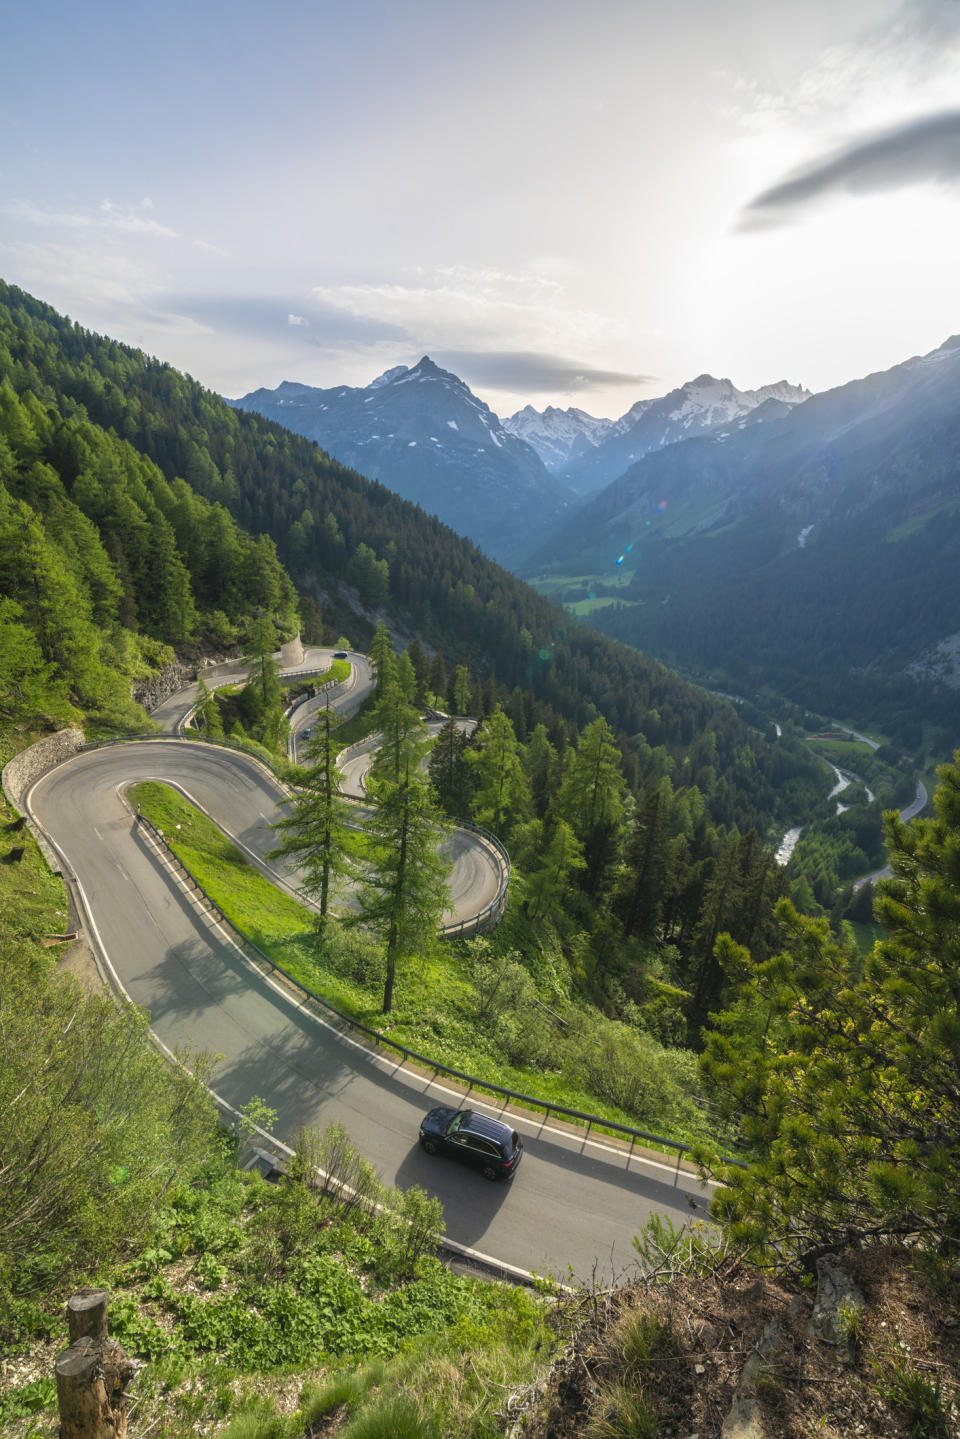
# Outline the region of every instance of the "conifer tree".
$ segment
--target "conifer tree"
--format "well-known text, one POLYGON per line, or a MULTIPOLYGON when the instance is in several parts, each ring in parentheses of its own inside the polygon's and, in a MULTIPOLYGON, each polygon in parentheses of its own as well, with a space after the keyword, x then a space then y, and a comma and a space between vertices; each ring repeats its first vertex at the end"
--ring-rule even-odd
POLYGON ((499 834, 512 822, 524 819, 530 806, 529 786, 521 764, 520 749, 510 719, 498 705, 476 735, 474 748, 467 751, 468 761, 474 770, 475 788, 472 803, 475 819, 499 834))
POLYGON ((904 824, 894 812, 885 816, 893 878, 880 882, 877 912, 888 931, 865 960, 836 944, 825 921, 800 916, 786 899, 777 904, 783 947, 769 959, 754 962, 747 951, 721 935, 723 964, 740 985, 736 1002, 718 1018, 718 1030, 709 1037, 703 1064, 725 1113, 736 1115, 755 1159, 745 1171, 712 1164, 725 1182, 713 1204, 737 1241, 782 1265, 810 1268, 818 1255, 837 1247, 912 1237, 945 1253, 960 1248, 960 1084, 960 765, 960 751, 952 765, 941 768, 934 817, 904 824))
POLYGON ((376 696, 380 697, 389 683, 397 678, 397 661, 391 640, 385 624, 381 621, 375 632, 370 645, 369 655, 376 674, 376 696))
POLYGON ((198 677, 195 714, 199 727, 210 740, 222 739, 224 731, 219 707, 214 696, 202 677, 198 677))
POLYGON ((534 871, 528 883, 526 906, 529 917, 535 920, 555 909, 560 907, 570 874, 585 867, 581 847, 569 825, 560 818, 555 824, 540 867, 534 871))
POLYGON ((427 730, 416 710, 409 702, 395 678, 387 681, 375 710, 375 721, 380 740, 370 770, 370 779, 374 781, 388 780, 397 785, 406 773, 419 773, 430 743, 427 730))
POLYGON ((465 753, 468 741, 467 736, 459 727, 455 719, 451 718, 446 721, 435 740, 429 756, 428 769, 430 781, 440 807, 445 813, 452 816, 464 815, 469 811, 473 775, 465 760, 465 753))
POLYGON ((575 752, 568 761, 556 805, 556 812, 568 822, 582 846, 586 863, 585 876, 587 892, 594 895, 600 890, 605 873, 615 857, 623 816, 623 799, 625 784, 621 770, 621 757, 606 719, 599 718, 587 726, 580 735, 575 752))
POLYGON ((363 828, 370 844, 366 861, 366 879, 361 891, 358 921, 367 924, 385 939, 386 969, 382 1010, 387 1014, 392 1008, 398 965, 436 942, 437 932, 448 901, 447 879, 451 860, 439 849, 446 829, 418 767, 405 758, 400 780, 371 773, 367 787, 374 806, 363 828))
POLYGON ((350 806, 339 796, 339 780, 333 736, 335 726, 328 706, 319 712, 307 748, 309 763, 303 773, 288 814, 277 822, 276 827, 284 837, 270 857, 291 857, 298 865, 302 890, 319 903, 318 933, 322 936, 328 913, 332 889, 338 881, 353 877, 357 872, 355 860, 356 840, 350 821, 350 806))

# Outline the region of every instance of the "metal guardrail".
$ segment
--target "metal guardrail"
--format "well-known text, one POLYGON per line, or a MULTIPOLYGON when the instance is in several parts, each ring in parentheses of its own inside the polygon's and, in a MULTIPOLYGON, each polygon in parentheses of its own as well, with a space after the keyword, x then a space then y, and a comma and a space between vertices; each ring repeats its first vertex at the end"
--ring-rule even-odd
POLYGON ((492 833, 476 823, 455 817, 452 821, 455 827, 465 829, 479 835, 492 849, 499 865, 500 875, 497 895, 483 910, 469 919, 445 925, 441 932, 443 938, 463 937, 486 932, 496 927, 506 908, 511 867, 508 853, 500 840, 492 833))
MULTIPOLYGON (((492 833, 469 821, 456 819, 453 825, 479 834, 492 848, 500 866, 500 882, 497 895, 479 913, 443 926, 439 932, 441 938, 467 937, 486 932, 496 927, 506 907, 510 872, 509 856, 502 844, 492 833)), ((251 750, 236 742, 198 737, 198 742, 240 753, 265 765, 279 781, 283 782, 279 768, 271 758, 251 750)), ((177 736, 150 731, 105 740, 86 742, 80 747, 80 752, 147 739, 172 740, 177 736)))
MULTIPOLYGON (((312 1007, 324 1015, 332 1015, 343 1024, 373 1040, 376 1046, 385 1046, 400 1054, 405 1062, 410 1059, 437 1074, 455 1078, 468 1085, 468 1092, 476 1090, 501 1096, 524 1107, 543 1110, 545 1119, 556 1116, 586 1124, 587 1136, 594 1127, 630 1137, 632 1148, 637 1139, 678 1151, 678 1156, 691 1151, 693 1146, 683 1141, 679 1141, 513 1090, 444 1064, 420 1053, 356 1020, 311 990, 268 956, 234 925, 175 854, 162 831, 138 811, 134 820, 150 832, 216 918, 229 930, 240 947, 253 956, 256 966, 278 975, 312 1007)), ((725 1157, 722 1162, 744 1168, 748 1167, 743 1161, 725 1157)))

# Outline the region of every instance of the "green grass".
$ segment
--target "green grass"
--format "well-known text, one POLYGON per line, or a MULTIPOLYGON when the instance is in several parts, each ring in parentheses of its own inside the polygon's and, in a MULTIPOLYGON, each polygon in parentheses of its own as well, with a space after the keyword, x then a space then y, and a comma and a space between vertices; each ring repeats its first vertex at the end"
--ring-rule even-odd
POLYGON ((955 515, 960 509, 960 502, 953 500, 948 500, 921 513, 912 516, 888 532, 884 540, 889 543, 896 543, 923 529, 936 516, 955 515))
MULTIPOLYGON (((526 1385, 549 1358, 555 1341, 547 1322, 549 1307, 533 1293, 452 1273, 426 1251, 409 1263, 399 1191, 383 1191, 384 1209, 367 1212, 344 1206, 293 1178, 274 1186, 234 1168, 234 1142, 222 1132, 198 1174, 185 1175, 169 1191, 148 1242, 118 1264, 81 1277, 110 1288, 109 1331, 141 1363, 130 1432, 188 1439, 198 1433, 219 1434, 224 1439, 297 1439, 326 1430, 326 1416, 342 1414, 351 1435, 417 1436, 453 1434, 482 1439, 493 1434, 503 1394, 526 1385)), ((13 1439, 57 1434, 55 1386, 46 1376, 0 1393, 0 1428, 13 1439)), ((66 1343, 61 1295, 48 1313, 50 1338, 66 1343)))
POLYGON ((621 605, 636 606, 638 602, 607 596, 598 596, 579 601, 564 603, 564 608, 568 611, 581 617, 612 606, 616 604, 621 605))
POLYGON ((813 735, 809 742, 813 748, 840 769, 848 769, 859 760, 872 759, 875 753, 868 744, 864 744, 862 740, 818 739, 813 735))
POLYGON ((308 688, 333 682, 340 683, 347 679, 351 671, 351 661, 334 659, 327 670, 318 675, 312 675, 306 680, 295 675, 285 678, 282 682, 282 689, 287 690, 299 688, 308 688))
POLYGON ((376 728, 374 714, 376 701, 372 694, 365 702, 357 714, 337 725, 333 735, 335 747, 338 754, 345 748, 366 738, 374 732, 376 728))
POLYGON ((0 795, 0 904, 17 915, 29 933, 61 933, 66 930, 68 913, 66 889, 61 878, 51 872, 25 825, 20 827, 19 816, 0 795), (10 855, 22 847, 22 859, 11 859, 10 855))
POLYGON ((382 978, 380 949, 356 929, 346 933, 334 923, 323 945, 318 944, 314 913, 277 888, 231 844, 212 822, 175 791, 152 780, 133 787, 130 798, 162 831, 176 855, 233 924, 287 973, 350 1017, 438 1062, 548 1102, 689 1141, 713 1137, 701 1127, 646 1118, 630 1113, 584 1089, 565 1073, 511 1064, 504 1057, 493 1034, 478 1021, 470 957, 462 949, 438 941, 432 950, 399 967, 394 1010, 387 1017, 381 1013, 382 978))

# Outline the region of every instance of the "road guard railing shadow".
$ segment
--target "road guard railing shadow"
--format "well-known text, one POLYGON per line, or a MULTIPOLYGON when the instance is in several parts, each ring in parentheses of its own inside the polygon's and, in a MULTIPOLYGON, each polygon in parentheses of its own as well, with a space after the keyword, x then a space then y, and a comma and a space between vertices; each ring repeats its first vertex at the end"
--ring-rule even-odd
MULTIPOLYGON (((678 1160, 693 1149, 689 1144, 514 1090, 441 1063, 362 1023, 334 1006, 303 984, 269 957, 233 924, 175 854, 161 830, 138 811, 135 821, 150 833, 204 907, 228 932, 241 950, 261 972, 279 976, 307 1008, 325 1020, 334 1019, 339 1027, 363 1035, 378 1048, 382 1047, 398 1053, 404 1063, 411 1061, 438 1076, 449 1077, 467 1085, 467 1095, 474 1091, 502 1097, 505 1109, 510 1102, 524 1109, 543 1110, 545 1121, 555 1117, 585 1125, 587 1138, 594 1129, 630 1139, 630 1157, 638 1141, 676 1151, 678 1160)), ((744 1168, 744 1161, 725 1157, 722 1162, 744 1168)))

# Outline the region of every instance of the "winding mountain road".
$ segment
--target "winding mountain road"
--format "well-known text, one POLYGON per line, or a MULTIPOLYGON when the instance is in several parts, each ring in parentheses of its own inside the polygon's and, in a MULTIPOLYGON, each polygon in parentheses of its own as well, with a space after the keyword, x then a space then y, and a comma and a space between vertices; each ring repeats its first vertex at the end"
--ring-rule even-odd
MULTIPOLYGON (((629 1155, 612 1144, 566 1133, 538 1118, 510 1117, 527 1142, 524 1161, 510 1184, 491 1184, 469 1170, 422 1153, 416 1139, 424 1109, 449 1098, 444 1085, 367 1051, 308 1012, 280 986, 251 966, 225 931, 183 888, 166 858, 133 817, 122 791, 133 781, 150 778, 178 785, 260 862, 276 840, 271 825, 281 791, 269 771, 242 753, 163 737, 87 751, 58 766, 34 783, 24 802, 76 875, 95 944, 118 983, 135 1002, 149 1010, 153 1032, 170 1049, 206 1050, 218 1056, 212 1085, 226 1101, 239 1109, 256 1093, 278 1112, 275 1135, 289 1143, 302 1123, 322 1126, 339 1119, 388 1184, 420 1184, 443 1201, 448 1237, 470 1249, 523 1270, 609 1279, 633 1263, 631 1239, 652 1213, 667 1214, 677 1225, 705 1210, 710 1192, 668 1157, 629 1155)), ((156 717, 174 726, 183 695, 162 706, 156 717)))

